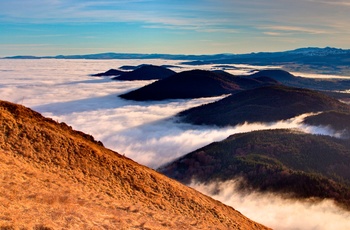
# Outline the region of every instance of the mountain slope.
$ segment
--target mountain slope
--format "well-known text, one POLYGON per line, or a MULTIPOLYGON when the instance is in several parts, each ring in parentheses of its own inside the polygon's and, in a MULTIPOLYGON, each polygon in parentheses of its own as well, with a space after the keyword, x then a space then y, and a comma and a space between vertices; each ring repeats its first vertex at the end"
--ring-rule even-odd
POLYGON ((204 105, 181 112, 178 115, 182 121, 197 124, 216 125, 220 126, 235 125, 246 122, 271 122, 291 118, 301 114, 313 112, 328 111, 332 110, 350 112, 350 106, 340 102, 335 99, 318 92, 310 90, 283 86, 269 86, 245 91, 230 96, 214 103, 204 105))
POLYGON ((290 130, 266 130, 232 135, 224 141, 213 143, 186 155, 158 170, 164 174, 185 183, 190 183, 193 179, 203 183, 209 183, 213 181, 225 181, 243 177, 240 189, 274 192, 278 192, 290 197, 305 198, 318 197, 335 199, 343 207, 350 210, 350 143, 346 140, 338 139, 327 136, 312 135, 290 130))
POLYGON ((167 78, 153 83, 131 92, 119 96, 125 99, 136 100, 140 101, 147 100, 179 99, 196 98, 203 97, 218 96, 229 93, 236 92, 246 89, 268 84, 255 79, 250 79, 241 77, 237 77, 222 71, 220 72, 216 72, 201 70, 193 70, 189 71, 185 71, 171 76, 167 78))
POLYGON ((101 143, 94 140, 91 136, 75 130, 63 123, 58 123, 22 106, 6 102, 0 100, 0 229, 59 229, 63 228, 68 229, 267 229, 248 219, 232 208, 201 194, 146 167, 139 165, 131 160, 103 147, 101 143))

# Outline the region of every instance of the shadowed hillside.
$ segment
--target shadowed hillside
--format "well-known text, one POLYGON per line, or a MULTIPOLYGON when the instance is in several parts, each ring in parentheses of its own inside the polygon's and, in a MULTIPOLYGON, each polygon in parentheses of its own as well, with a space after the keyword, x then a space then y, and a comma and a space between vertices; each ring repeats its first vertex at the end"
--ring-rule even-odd
POLYGON ((278 192, 288 197, 305 198, 328 198, 335 199, 340 206, 350 210, 350 144, 348 140, 337 139, 329 136, 312 135, 290 130, 266 130, 232 135, 224 141, 213 143, 188 154, 158 170, 164 174, 185 183, 190 183, 194 179, 205 184, 215 181, 226 181, 238 178, 243 178, 240 185, 241 190, 255 190, 263 192, 278 192))
POLYGON ((272 122, 291 118, 305 113, 325 111, 335 111, 350 112, 350 106, 340 102, 333 98, 318 92, 310 90, 283 86, 269 86, 245 91, 235 94, 213 103, 204 105, 181 112, 178 116, 184 121, 195 124, 218 125, 218 126, 235 125, 246 122, 272 122))
POLYGON ((218 96, 257 87, 264 85, 270 85, 272 82, 260 81, 260 80, 234 76, 228 73, 221 71, 192 70, 190 71, 185 71, 171 76, 165 79, 160 80, 144 87, 119 96, 126 99, 141 101, 152 100, 177 99, 183 99, 218 96))
POLYGON ((146 167, 140 165, 125 157, 105 148, 91 136, 75 130, 63 123, 58 123, 22 106, 6 102, 0 100, 0 229, 267 229, 248 219, 232 208, 201 194, 146 167))
POLYGON ((316 115, 310 116, 306 118, 305 117, 304 123, 316 126, 322 125, 323 126, 329 127, 334 130, 339 131, 343 138, 350 138, 350 113, 345 113, 333 111, 328 111, 330 112, 326 112, 316 115))

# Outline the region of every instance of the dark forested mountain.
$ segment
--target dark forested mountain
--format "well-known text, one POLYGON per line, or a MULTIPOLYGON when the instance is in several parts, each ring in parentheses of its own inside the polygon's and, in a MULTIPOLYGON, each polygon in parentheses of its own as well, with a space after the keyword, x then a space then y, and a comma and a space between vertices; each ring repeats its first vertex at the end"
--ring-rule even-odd
POLYGON ((350 210, 350 141, 326 136, 306 134, 293 130, 267 130, 233 135, 221 142, 216 142, 192 152, 165 166, 160 168, 159 171, 184 183, 189 183, 194 179, 199 182, 208 183, 212 181, 225 181, 238 178, 243 178, 240 185, 240 189, 274 192, 278 192, 292 197, 305 198, 313 197, 334 199, 343 207, 350 210))
POLYGON ((111 69, 105 72, 94 74, 90 76, 94 76, 101 77, 104 76, 115 76, 120 75, 124 73, 124 71, 115 69, 111 69))
POLYGON ((295 76, 288 72, 284 70, 280 69, 267 69, 265 70, 260 70, 257 72, 250 75, 248 76, 251 78, 265 77, 269 77, 276 80, 281 82, 284 81, 293 81, 297 80, 295 76))
POLYGON ((336 110, 334 111, 350 112, 350 106, 340 102, 333 98, 318 92, 306 89, 294 88, 280 85, 262 87, 237 93, 216 102, 204 105, 184 111, 178 114, 181 121, 187 122, 195 124, 216 125, 220 126, 235 125, 246 122, 271 122, 291 118, 305 113, 327 111, 336 110))
POLYGON ((143 65, 130 72, 125 72, 114 78, 112 79, 115 80, 150 80, 163 79, 175 74, 175 72, 171 70, 164 67, 152 65, 143 65))
POLYGON ((175 72, 171 70, 161 66, 142 64, 143 65, 135 66, 123 66, 119 68, 122 69, 133 70, 131 71, 127 71, 115 69, 111 69, 107 71, 102 73, 94 74, 91 76, 117 76, 112 79, 115 80, 130 80, 128 81, 137 80, 153 80, 162 79, 170 76, 174 74, 175 74, 175 72))
POLYGON ((227 94, 265 85, 275 84, 271 81, 261 81, 257 79, 251 79, 243 77, 238 77, 222 71, 218 72, 199 70, 192 70, 179 73, 158 81, 131 92, 119 96, 126 99, 143 101, 144 100, 156 100, 171 99, 194 98, 216 96, 227 94))
POLYGON ((95 141, 93 137, 75 130, 63 123, 58 123, 22 106, 0 100, 0 176, 0 229, 142 229, 267 229, 267 228, 245 217, 237 211, 194 190, 183 185, 104 147, 101 142, 95 141))

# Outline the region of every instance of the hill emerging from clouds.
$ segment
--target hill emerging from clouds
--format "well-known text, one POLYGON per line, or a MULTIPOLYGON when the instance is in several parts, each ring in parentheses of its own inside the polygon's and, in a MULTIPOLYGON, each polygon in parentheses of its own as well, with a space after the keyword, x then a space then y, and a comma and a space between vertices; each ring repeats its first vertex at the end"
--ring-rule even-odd
POLYGON ((223 71, 190 70, 178 73, 167 78, 155 82, 151 84, 125 94, 119 96, 125 99, 141 101, 152 100, 177 99, 184 99, 206 97, 219 96, 225 94, 227 94, 265 85, 271 84, 271 81, 267 83, 266 79, 262 80, 245 78, 243 77, 237 77, 223 71))
POLYGON ((350 145, 348 140, 334 138, 329 136, 313 135, 291 130, 266 130, 232 135, 223 141, 213 143, 188 154, 158 170, 163 173, 184 183, 195 181, 208 184, 218 181, 229 181, 238 178, 242 179, 239 186, 241 190, 249 191, 272 192, 280 193, 287 197, 304 198, 317 198, 321 199, 328 198, 333 199, 345 209, 350 210, 350 145))
POLYGON ((121 69, 125 69, 132 68, 131 71, 127 71, 116 69, 111 69, 105 72, 101 73, 94 74, 91 76, 96 76, 100 77, 107 76, 115 76, 115 77, 111 79, 116 80, 132 81, 137 80, 156 80, 165 78, 175 74, 175 72, 165 67, 152 65, 148 65, 144 64, 145 65, 135 66, 122 66, 121 69))
POLYGON ((190 109, 182 112, 178 114, 181 121, 187 122, 199 125, 216 125, 220 126, 235 125, 247 122, 271 122, 288 119, 306 113, 328 111, 350 112, 350 106, 343 103, 333 98, 318 92, 306 89, 288 87, 280 85, 268 86, 245 91, 234 94, 219 101, 190 109))
POLYGON ((92 136, 74 130, 65 124, 45 118, 38 113, 22 106, 0 100, 0 122, 1 126, 0 139, 0 195, 0 229, 58 229, 62 228, 69 229, 267 229, 248 219, 232 208, 201 194, 146 167, 142 166, 119 154, 103 147, 102 143, 95 141, 92 136))
POLYGON ((171 70, 164 67, 152 65, 142 65, 142 66, 130 72, 125 72, 114 78, 112 79, 115 80, 130 80, 128 81, 137 80, 152 80, 163 79, 175 74, 175 72, 171 70))
POLYGON ((116 76, 120 75, 124 73, 124 71, 116 69, 110 69, 107 71, 95 74, 90 75, 93 76, 100 77, 107 76, 116 76))

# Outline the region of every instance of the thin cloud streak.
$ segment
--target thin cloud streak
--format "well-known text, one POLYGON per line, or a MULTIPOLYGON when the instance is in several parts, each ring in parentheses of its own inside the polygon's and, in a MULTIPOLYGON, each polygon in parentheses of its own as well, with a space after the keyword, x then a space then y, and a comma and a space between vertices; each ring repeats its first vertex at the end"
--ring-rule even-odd
POLYGON ((329 5, 333 5, 342 7, 345 6, 349 7, 350 6, 350 2, 344 1, 335 0, 331 1, 317 0, 308 0, 311 2, 320 3, 329 5))
POLYGON ((319 30, 311 28, 304 27, 290 26, 265 26, 267 27, 262 27, 262 29, 265 29, 278 31, 282 31, 290 33, 300 33, 317 34, 323 34, 327 33, 327 32, 323 30, 319 30))

